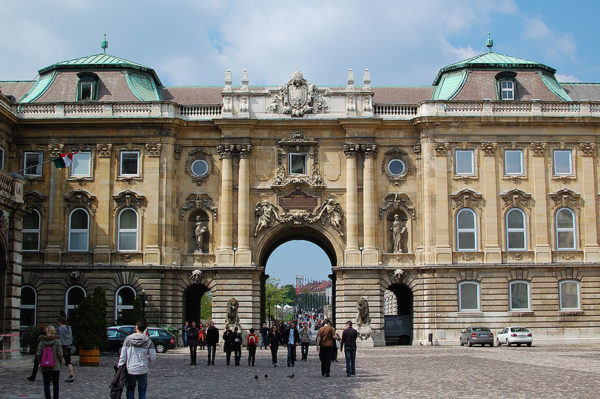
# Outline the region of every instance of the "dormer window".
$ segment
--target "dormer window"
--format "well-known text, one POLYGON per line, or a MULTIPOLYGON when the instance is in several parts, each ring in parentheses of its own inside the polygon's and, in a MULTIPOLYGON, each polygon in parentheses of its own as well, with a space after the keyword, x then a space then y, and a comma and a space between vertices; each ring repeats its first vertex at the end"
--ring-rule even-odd
POLYGON ((505 71, 497 74, 496 76, 498 92, 498 99, 505 101, 513 101, 517 99, 516 86, 516 73, 509 71, 505 71))
POLYGON ((77 89, 77 101, 97 101, 98 94, 99 78, 96 74, 88 72, 84 72, 77 75, 79 79, 77 89))

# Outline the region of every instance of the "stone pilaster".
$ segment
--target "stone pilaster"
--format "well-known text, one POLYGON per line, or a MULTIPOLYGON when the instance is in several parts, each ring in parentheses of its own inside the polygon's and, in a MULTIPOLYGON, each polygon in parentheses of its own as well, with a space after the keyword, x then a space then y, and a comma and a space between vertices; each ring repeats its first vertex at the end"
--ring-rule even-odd
POLYGON ((497 143, 482 143, 481 147, 483 155, 483 166, 482 181, 487 182, 483 186, 484 191, 483 195, 486 200, 486 204, 483 216, 483 225, 480 231, 484 232, 483 241, 484 260, 488 263, 501 263, 502 258, 498 232, 498 223, 501 219, 498 214, 497 197, 497 180, 498 182, 496 162, 497 143))
POLYGON ((233 193, 233 175, 232 158, 235 145, 219 145, 217 149, 221 160, 221 183, 220 206, 220 243, 217 252, 217 265, 234 265, 234 253, 232 243, 233 211, 232 207, 233 193))
POLYGON ((250 197, 250 187, 249 158, 252 146, 250 144, 238 146, 239 152, 239 171, 238 194, 237 219, 237 250, 235 254, 235 265, 250 265, 251 261, 250 242, 250 209, 249 205, 250 197))
POLYGON ((531 166, 534 196, 535 201, 533 224, 533 240, 535 255, 535 262, 540 263, 550 263, 552 259, 550 243, 549 239, 550 229, 548 223, 547 186, 545 174, 546 172, 545 158, 546 152, 546 143, 530 143, 530 151, 532 158, 531 166))
POLYGON ((346 158, 346 238, 345 265, 360 265, 361 261, 361 255, 358 246, 358 200, 357 177, 357 164, 356 160, 358 149, 358 145, 347 144, 343 147, 346 158))
POLYGON ((431 198, 431 207, 427 210, 433 213, 435 219, 433 227, 436 239, 435 263, 440 264, 445 264, 452 263, 452 252, 450 232, 449 229, 450 225, 449 220, 452 220, 449 214, 448 189, 448 153, 450 150, 448 143, 433 143, 435 154, 434 164, 435 182, 435 193, 430 193, 430 195, 435 195, 435 198, 431 198))
POLYGON ((582 171, 581 169, 581 175, 583 191, 583 209, 581 215, 582 234, 581 235, 584 239, 583 246, 585 262, 600 262, 600 248, 598 244, 596 202, 596 187, 595 168, 594 166, 596 147, 594 143, 580 143, 582 171))
POLYGON ((373 144, 363 145, 364 155, 363 184, 363 240, 364 248, 362 254, 362 265, 377 265, 379 260, 379 254, 376 245, 376 191, 374 175, 374 162, 377 151, 377 146, 373 144))
MULTIPOLYGON (((111 245, 110 226, 112 222, 112 217, 111 208, 107 206, 99 206, 96 212, 95 218, 96 228, 95 240, 91 240, 96 245, 93 249, 93 254, 94 264, 106 265, 110 264, 111 250, 111 245)), ((112 187, 113 183, 111 179, 112 175, 111 171, 112 159, 112 144, 97 144, 95 157, 96 162, 95 167, 97 171, 103 171, 103 173, 95 173, 95 179, 100 187, 105 187, 105 190, 99 190, 95 193, 99 204, 111 204, 112 200, 111 195, 113 190, 108 187, 112 187)))

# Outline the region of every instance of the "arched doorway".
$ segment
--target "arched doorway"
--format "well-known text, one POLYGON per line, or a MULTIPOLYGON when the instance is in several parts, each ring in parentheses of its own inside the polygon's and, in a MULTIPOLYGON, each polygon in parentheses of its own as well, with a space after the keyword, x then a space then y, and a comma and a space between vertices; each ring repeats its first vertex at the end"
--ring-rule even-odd
POLYGON ((195 321, 198 323, 203 320, 205 321, 211 319, 212 307, 212 298, 208 287, 202 284, 192 284, 185 289, 184 294, 184 299, 183 303, 184 307, 183 311, 184 321, 190 322, 195 321))
POLYGON ((384 328, 386 343, 390 344, 411 345, 413 337, 413 293, 410 287, 401 283, 396 283, 389 286, 384 295, 384 328))

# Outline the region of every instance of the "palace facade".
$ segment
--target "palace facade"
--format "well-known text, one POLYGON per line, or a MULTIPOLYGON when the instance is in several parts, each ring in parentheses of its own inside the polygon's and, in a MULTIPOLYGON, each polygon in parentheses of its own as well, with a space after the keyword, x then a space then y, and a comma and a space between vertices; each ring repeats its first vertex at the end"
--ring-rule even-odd
MULTIPOLYGON (((334 319, 340 327, 347 319, 361 319, 360 331, 365 344, 383 344, 383 313, 403 314, 412 318, 412 344, 433 340, 442 344, 457 344, 461 329, 472 324, 495 328, 516 324, 530 327, 537 340, 565 342, 598 340, 600 329, 600 249, 598 233, 598 143, 600 136, 600 83, 558 83, 553 67, 491 51, 441 68, 430 87, 373 87, 368 69, 357 83, 350 69, 345 87, 317 86, 298 71, 278 87, 251 87, 246 70, 235 87, 227 70, 223 87, 167 87, 151 68, 104 53, 61 62, 41 69, 36 81, 0 82, 0 145, 1 149, 0 198, 1 290, 4 334, 16 333, 25 326, 54 321, 61 310, 68 314, 98 285, 107 288, 109 323, 116 323, 122 311, 130 308, 136 295, 145 294, 147 319, 153 324, 180 326, 183 320, 199 319, 199 298, 210 290, 215 324, 238 323, 244 331, 265 320, 264 269, 270 253, 285 241, 301 239, 319 244, 331 261, 334 319), (76 153, 70 168, 60 169, 47 161, 66 153, 76 153)), ((18 349, 18 339, 6 337, 3 349, 18 349)))

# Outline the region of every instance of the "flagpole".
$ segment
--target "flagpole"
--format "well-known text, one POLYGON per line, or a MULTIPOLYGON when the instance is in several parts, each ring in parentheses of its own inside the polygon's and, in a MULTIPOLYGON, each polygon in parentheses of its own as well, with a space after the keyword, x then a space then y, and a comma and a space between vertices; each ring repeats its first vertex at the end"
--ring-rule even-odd
MULTIPOLYGON (((36 168, 39 166, 52 162, 57 159, 58 159, 62 158, 60 156, 58 157, 54 157, 48 160, 34 165, 28 166, 19 170, 13 172, 9 172, 9 174, 15 173, 22 174, 19 172, 23 172, 25 170, 32 168, 36 168)), ((69 154, 75 155, 80 151, 77 151, 75 152, 69 154)))

